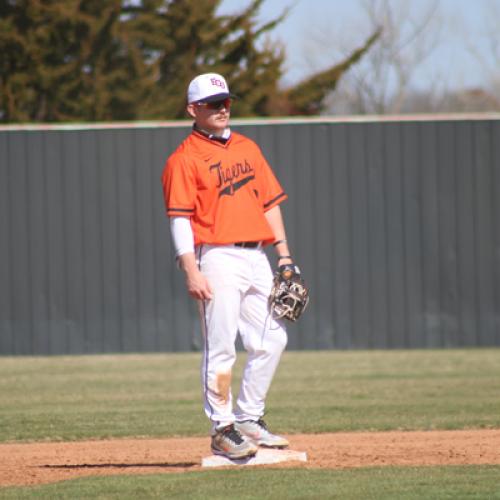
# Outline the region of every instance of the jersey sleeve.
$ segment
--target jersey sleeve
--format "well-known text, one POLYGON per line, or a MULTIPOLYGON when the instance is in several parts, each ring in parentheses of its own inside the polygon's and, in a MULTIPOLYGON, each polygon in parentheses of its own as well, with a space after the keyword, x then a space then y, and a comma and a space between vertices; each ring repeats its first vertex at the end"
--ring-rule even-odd
POLYGON ((163 172, 162 179, 164 198, 168 217, 177 216, 191 217, 194 213, 196 197, 196 180, 193 170, 187 162, 179 155, 174 154, 168 159, 163 172))
POLYGON ((268 163, 262 154, 259 149, 261 159, 260 163, 259 182, 260 187, 259 191, 263 194, 261 198, 263 206, 263 210, 267 211, 287 199, 287 196, 268 163))

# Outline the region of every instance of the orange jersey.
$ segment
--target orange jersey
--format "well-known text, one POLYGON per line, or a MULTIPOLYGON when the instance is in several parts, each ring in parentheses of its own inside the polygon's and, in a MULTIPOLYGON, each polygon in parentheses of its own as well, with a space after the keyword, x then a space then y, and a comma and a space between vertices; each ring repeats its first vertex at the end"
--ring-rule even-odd
POLYGON ((168 159, 162 177, 163 189, 168 216, 182 216, 190 217, 196 245, 202 243, 220 245, 243 241, 261 241, 268 243, 274 241, 274 236, 265 216, 265 212, 285 200, 287 197, 257 145, 250 139, 240 134, 232 132, 229 140, 225 143, 210 139, 194 130, 168 159))

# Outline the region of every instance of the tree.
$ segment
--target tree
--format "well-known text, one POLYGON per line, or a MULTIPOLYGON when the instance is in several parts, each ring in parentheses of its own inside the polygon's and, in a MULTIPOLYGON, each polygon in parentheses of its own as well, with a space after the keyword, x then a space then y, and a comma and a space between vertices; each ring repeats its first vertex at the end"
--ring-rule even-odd
POLYGON ((119 0, 94 0, 80 1, 70 0, 10 1, 0 0, 1 21, 0 26, 0 111, 3 121, 43 121, 124 119, 133 118, 136 98, 132 91, 136 91, 137 74, 141 74, 141 61, 133 59, 127 49, 120 21, 121 7, 119 0))
POLYGON ((35 121, 89 121, 185 118, 185 87, 196 74, 210 71, 221 72, 230 81, 232 91, 242 97, 235 109, 236 116, 268 116, 284 114, 314 114, 324 109, 325 98, 335 87, 341 76, 366 53, 379 35, 371 36, 364 46, 349 54, 344 60, 288 89, 280 88, 285 52, 281 43, 265 38, 287 15, 287 9, 279 17, 263 24, 257 23, 257 15, 264 0, 251 0, 248 6, 235 15, 217 15, 217 9, 222 0, 0 0, 0 120, 4 122, 35 121))
MULTIPOLYGON (((407 0, 358 0, 364 16, 359 18, 360 26, 349 24, 349 31, 341 27, 334 31, 330 25, 322 29, 317 26, 313 27, 319 35, 309 37, 313 42, 312 52, 318 51, 318 46, 333 45, 339 47, 341 54, 347 53, 352 43, 351 38, 361 30, 380 30, 381 34, 365 57, 345 74, 336 92, 327 99, 328 112, 336 113, 383 114, 401 112, 409 95, 415 91, 414 78, 420 66, 436 47, 440 33, 440 18, 438 14, 436 0, 419 1, 417 11, 411 10, 416 4, 407 0), (340 33, 332 43, 332 32, 340 33)), ((437 91, 438 81, 428 85, 437 91)))
POLYGON ((216 11, 220 1, 206 0, 172 0, 167 7, 163 1, 143 1, 127 9, 130 17, 127 23, 130 32, 143 53, 143 58, 151 68, 154 76, 150 94, 141 104, 141 116, 154 119, 169 118, 181 118, 185 116, 185 101, 179 96, 184 96, 187 84, 197 74, 210 71, 221 72, 230 81, 233 94, 244 96, 238 107, 239 113, 244 115, 265 114, 267 99, 275 93, 277 83, 281 75, 284 53, 278 45, 266 44, 261 50, 256 46, 260 37, 271 30, 284 19, 286 12, 278 18, 261 26, 257 26, 256 17, 263 0, 254 0, 244 11, 232 16, 217 16, 216 11))
POLYGON ((473 40, 467 43, 469 50, 481 68, 484 75, 484 89, 474 89, 469 91, 468 96, 473 92, 474 100, 467 99, 467 105, 475 110, 500 111, 500 34, 498 28, 500 21, 500 7, 497 2, 490 1, 483 4, 483 16, 482 31, 479 37, 475 36, 473 40), (478 93, 482 94, 483 98, 478 100, 478 93))
POLYGON ((363 46, 357 49, 342 62, 326 70, 312 76, 301 82, 290 89, 285 93, 289 107, 288 114, 297 114, 304 115, 319 114, 325 110, 326 104, 325 99, 335 88, 342 75, 362 57, 379 38, 382 34, 382 30, 377 30, 374 34, 370 36, 363 46))

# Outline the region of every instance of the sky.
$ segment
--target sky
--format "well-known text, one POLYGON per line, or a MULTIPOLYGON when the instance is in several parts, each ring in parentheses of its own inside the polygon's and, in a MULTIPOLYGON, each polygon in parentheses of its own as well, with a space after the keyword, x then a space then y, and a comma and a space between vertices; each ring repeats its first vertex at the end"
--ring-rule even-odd
MULTIPOLYGON (((323 40, 326 46, 334 47, 339 39, 348 40, 355 47, 360 46, 369 35, 363 28, 364 15, 360 4, 362 0, 265 0, 260 11, 259 20, 264 22, 280 15, 288 7, 292 7, 288 17, 272 31, 272 38, 281 40, 286 46, 286 71, 283 81, 284 85, 296 83, 309 74, 322 69, 321 65, 324 60, 324 67, 330 66, 339 61, 339 56, 329 49, 320 49, 318 39, 323 40)), ((488 54, 485 17, 488 8, 497 10, 500 25, 500 0, 435 0, 437 4, 436 25, 433 32, 438 33, 435 47, 424 62, 418 65, 412 81, 415 88, 424 90, 430 81, 438 80, 451 90, 483 86, 487 75, 491 75, 491 68, 494 60, 491 55, 486 61, 487 71, 471 51, 471 47, 479 48, 483 53, 488 54)), ((250 0, 223 0, 219 9, 219 13, 234 13, 249 5, 250 0)), ((417 17, 423 13, 418 11, 434 0, 409 0, 412 10, 417 17)), ((394 0, 394 4, 407 0, 394 0)))

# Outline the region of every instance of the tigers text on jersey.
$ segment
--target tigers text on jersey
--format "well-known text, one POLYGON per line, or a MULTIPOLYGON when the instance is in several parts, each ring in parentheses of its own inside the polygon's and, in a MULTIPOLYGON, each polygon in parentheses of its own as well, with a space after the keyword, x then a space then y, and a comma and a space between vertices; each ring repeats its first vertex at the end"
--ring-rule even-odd
POLYGON ((267 244, 275 240, 265 216, 265 212, 285 200, 287 197, 257 145, 250 139, 240 134, 232 132, 230 138, 224 143, 207 137, 194 130, 168 159, 162 177, 163 189, 168 216, 185 216, 190 218, 196 244, 223 245, 241 241, 262 241, 267 244))

